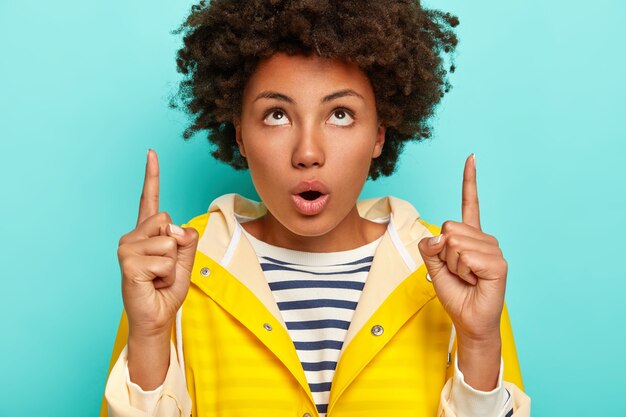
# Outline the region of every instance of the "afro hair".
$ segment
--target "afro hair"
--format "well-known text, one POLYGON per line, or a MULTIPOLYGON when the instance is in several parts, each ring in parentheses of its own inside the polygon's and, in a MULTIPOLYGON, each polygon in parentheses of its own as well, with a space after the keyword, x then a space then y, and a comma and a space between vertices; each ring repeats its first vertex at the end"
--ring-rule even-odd
POLYGON ((194 119, 182 136, 187 140, 198 131, 207 130, 210 143, 214 144, 213 156, 237 169, 247 169, 247 163, 240 153, 235 140, 234 120, 240 114, 244 87, 260 60, 279 52, 304 55, 315 54, 325 58, 336 58, 356 63, 370 79, 375 95, 378 114, 386 127, 385 145, 380 156, 372 160, 369 175, 372 179, 393 174, 398 157, 408 140, 420 141, 431 136, 430 119, 437 105, 450 88, 447 73, 454 72, 454 65, 447 64, 446 57, 454 52, 458 41, 453 29, 460 22, 451 14, 422 7, 419 0, 354 0, 350 1, 336 0, 214 0, 193 5, 190 14, 174 33, 183 35, 183 45, 177 52, 177 70, 184 75, 177 94, 170 102, 172 107, 185 109, 194 119))

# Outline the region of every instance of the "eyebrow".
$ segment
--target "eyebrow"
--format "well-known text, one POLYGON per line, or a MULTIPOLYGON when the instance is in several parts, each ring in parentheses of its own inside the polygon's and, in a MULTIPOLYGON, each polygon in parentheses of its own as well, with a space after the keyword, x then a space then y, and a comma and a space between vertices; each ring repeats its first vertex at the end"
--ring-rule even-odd
POLYGON ((357 97, 363 100, 364 100, 363 96, 351 89, 344 89, 331 94, 326 96, 322 99, 322 103, 330 102, 331 101, 340 98, 348 96, 352 96, 357 97))
MULTIPOLYGON (((292 104, 296 103, 294 99, 284 94, 273 91, 264 91, 257 95, 254 101, 261 99, 272 99, 286 102, 292 104)), ((363 96, 351 89, 344 89, 333 93, 326 96, 322 98, 321 102, 325 103, 344 97, 348 96, 352 96, 357 97, 364 100, 363 96)))
POLYGON ((255 102, 260 99, 272 99, 287 102, 292 104, 296 102, 290 97, 286 95, 277 92, 269 91, 264 91, 257 95, 258 96, 254 99, 254 103, 255 102))

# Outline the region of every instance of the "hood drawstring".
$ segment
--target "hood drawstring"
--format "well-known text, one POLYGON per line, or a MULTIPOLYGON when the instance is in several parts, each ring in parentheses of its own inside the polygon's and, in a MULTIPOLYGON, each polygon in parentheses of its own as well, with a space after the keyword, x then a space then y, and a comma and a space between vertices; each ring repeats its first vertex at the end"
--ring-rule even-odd
POLYGON ((185 363, 183 353, 182 325, 182 305, 176 315, 176 322, 175 327, 176 335, 176 340, 178 359, 182 372, 184 382, 187 387, 186 374, 185 363))
POLYGON ((451 329, 451 331, 449 343, 447 357, 447 366, 449 367, 451 363, 452 359, 452 352, 455 338, 456 334, 456 330, 454 324, 452 324, 451 329))

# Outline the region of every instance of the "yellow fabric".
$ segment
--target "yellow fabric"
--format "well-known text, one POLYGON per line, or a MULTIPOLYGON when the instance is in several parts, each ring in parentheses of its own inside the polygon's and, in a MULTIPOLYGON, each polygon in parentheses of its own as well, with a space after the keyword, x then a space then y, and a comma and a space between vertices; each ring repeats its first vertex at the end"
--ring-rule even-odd
MULTIPOLYGON (((286 416, 318 415, 295 349, 284 325, 259 297, 238 277, 231 273, 237 263, 254 262, 243 238, 228 265, 221 265, 199 245, 192 273, 192 285, 183 306, 182 317, 182 334, 187 390, 191 398, 193 416, 241 416, 250 413, 279 417, 286 416), (208 276, 199 271, 208 267, 208 276)), ((413 256, 417 269, 405 276, 382 301, 368 295, 359 313, 363 320, 344 347, 333 379, 328 410, 329 417, 358 416, 455 416, 446 404, 443 388, 453 369, 447 362, 451 323, 426 276, 426 268, 413 250, 420 237, 439 234, 439 228, 420 220, 417 211, 397 198, 367 200, 359 207, 374 218, 391 211, 400 237, 413 256), (377 336, 370 330, 376 325, 383 326, 384 332, 377 336)), ((203 239, 215 238, 227 246, 228 238, 208 234, 219 230, 232 236, 234 228, 233 212, 237 206, 252 218, 264 209, 237 198, 231 198, 230 203, 219 206, 219 225, 207 227, 211 212, 192 219, 187 226, 196 228, 203 239)), ((501 321, 503 342, 504 380, 523 388, 506 306, 501 321)), ((377 272, 368 278, 377 291, 384 288, 388 273, 391 280, 404 270, 396 264, 403 260, 389 249, 393 246, 389 237, 386 248, 376 252, 377 272)), ((127 324, 123 315, 112 358, 113 364, 126 343, 127 324)), ((514 400, 520 409, 528 406, 527 397, 520 390, 514 400)), ((101 416, 107 416, 107 408, 104 402, 101 416)), ((219 256, 229 252, 220 248, 219 256)), ((516 410, 514 416, 525 417, 516 410)), ((252 275, 260 272, 251 270, 252 275)))

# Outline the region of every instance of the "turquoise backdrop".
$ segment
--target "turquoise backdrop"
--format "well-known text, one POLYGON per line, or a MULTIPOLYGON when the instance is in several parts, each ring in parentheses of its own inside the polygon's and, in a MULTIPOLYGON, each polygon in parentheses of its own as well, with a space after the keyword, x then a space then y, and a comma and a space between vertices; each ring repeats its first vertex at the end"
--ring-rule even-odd
MULTIPOLYGON (((97 416, 122 303, 116 251, 119 237, 134 227, 148 146, 157 150, 161 163, 161 205, 179 224, 205 211, 214 198, 229 191, 257 197, 247 175, 212 160, 203 136, 186 143, 180 138, 187 121, 184 114, 168 109, 167 103, 179 79, 173 58, 181 40, 170 33, 188 13, 191 1, 137 0, 31 2, 15 0, 0 0, 0 91, 1 271, 0 416, 97 416)), ((395 176, 365 185, 364 198, 388 193, 412 201, 427 221, 437 223, 460 218, 461 173, 465 156, 476 151, 483 229, 499 238, 510 267, 507 295, 527 392, 532 396, 533 416, 626 416, 622 402, 626 371, 624 326, 626 282, 624 264, 626 152, 626 84, 625 77, 626 3, 622 0, 599 0, 593 3, 567 0, 460 1, 444 0, 435 4, 460 16, 457 72, 452 79, 454 87, 434 118, 435 136, 430 142, 408 146, 395 176)))

